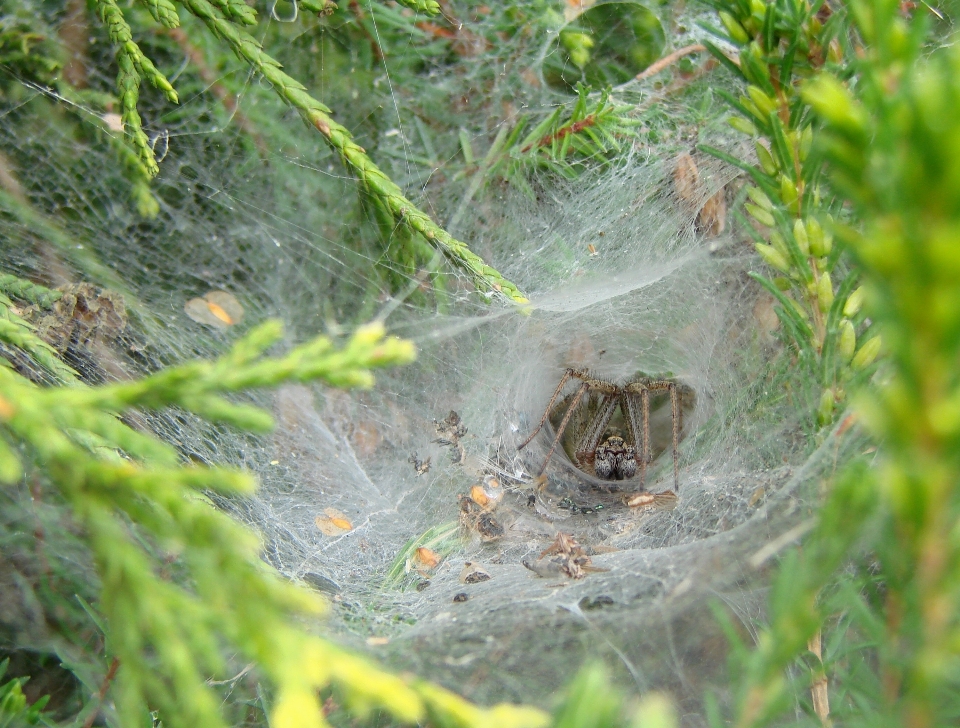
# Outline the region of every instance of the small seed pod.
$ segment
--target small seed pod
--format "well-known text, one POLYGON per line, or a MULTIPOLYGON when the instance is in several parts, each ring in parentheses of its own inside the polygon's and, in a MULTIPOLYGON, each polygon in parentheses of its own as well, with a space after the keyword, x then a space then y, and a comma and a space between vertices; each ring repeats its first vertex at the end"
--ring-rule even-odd
POLYGON ((825 425, 831 421, 833 413, 835 401, 835 395, 832 389, 827 389, 822 393, 818 410, 818 421, 820 425, 825 425))
POLYGON ((796 186, 790 178, 785 175, 781 175, 781 198, 789 210, 794 213, 794 208, 798 208, 798 191, 796 186))
POLYGON ((787 296, 794 309, 803 320, 809 321, 809 314, 805 307, 799 302, 794 299, 787 296))
POLYGON ((789 250, 783 237, 778 231, 772 231, 770 234, 770 242, 774 248, 782 254, 785 258, 789 259, 790 255, 789 250))
POLYGON ((747 187, 747 194, 754 203, 759 207, 767 211, 771 211, 773 207, 772 202, 766 194, 757 187, 749 186, 751 187, 747 187))
POLYGON ((881 346, 881 337, 878 335, 865 342, 859 349, 851 362, 851 366, 856 369, 864 368, 873 362, 879 353, 881 346))
POLYGON ((736 130, 749 136, 754 137, 758 135, 758 131, 754 124, 745 118, 739 116, 729 117, 728 121, 729 125, 736 130))
POLYGON ((779 168, 773 157, 767 148, 758 140, 755 143, 755 150, 761 167, 766 174, 773 176, 777 174, 779 168))
POLYGON ((743 45, 749 42, 750 37, 742 25, 729 13, 725 11, 720 11, 719 15, 722 23, 733 41, 738 44, 743 45))
POLYGON ((817 288, 817 295, 821 312, 827 313, 832 305, 834 299, 834 295, 831 278, 828 272, 823 272, 820 278, 817 288))
POLYGON ((810 242, 810 249, 812 254, 818 256, 824 256, 828 255, 832 247, 832 239, 825 234, 819 221, 815 219, 810 219, 807 223, 807 230, 810 242))
POLYGON ((795 240, 799 248, 804 255, 809 255, 811 251, 807 230, 802 220, 797 220, 794 225, 793 231, 795 240))
POLYGON ((851 318, 857 314, 861 309, 864 297, 864 287, 860 286, 851 293, 844 305, 843 311, 843 315, 849 318, 851 318))
MULTIPOLYGON (((764 87, 771 86, 770 82, 771 78, 770 71, 764 52, 757 42, 752 42, 740 52, 740 67, 743 75, 749 83, 764 87)), ((745 27, 751 34, 759 30, 752 27, 752 22, 749 18, 745 23, 745 27)))
POLYGON ((755 246, 757 251, 766 263, 772 267, 780 271, 785 273, 790 270, 790 265, 787 259, 778 251, 773 246, 757 243, 755 246))
POLYGON ((868 117, 863 106, 842 81, 828 74, 822 74, 804 87, 803 98, 814 105, 815 111, 831 126, 847 135, 866 135, 868 117))
POLYGON ((774 99, 770 98, 766 93, 756 86, 750 84, 747 89, 747 93, 759 110, 767 115, 771 114, 777 110, 777 105, 774 99))
POLYGON ((843 319, 840 324, 839 329, 838 344, 837 348, 841 363, 846 364, 852 359, 856 346, 856 336, 855 329, 851 321, 847 319, 843 319))
POLYGON ((750 203, 746 203, 745 208, 750 215, 764 226, 771 227, 775 226, 775 220, 770 212, 750 203))
POLYGON ((768 119, 759 108, 747 97, 740 94, 739 99, 740 104, 752 115, 759 120, 764 122, 768 119))

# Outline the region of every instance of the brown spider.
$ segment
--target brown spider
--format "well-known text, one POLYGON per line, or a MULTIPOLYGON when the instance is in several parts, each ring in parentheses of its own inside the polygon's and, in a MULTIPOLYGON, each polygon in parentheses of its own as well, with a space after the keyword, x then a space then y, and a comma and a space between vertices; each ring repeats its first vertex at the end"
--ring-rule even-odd
POLYGON ((675 492, 679 486, 679 442, 682 425, 680 390, 686 395, 689 388, 670 379, 642 377, 622 385, 591 377, 586 369, 566 369, 538 425, 526 440, 518 446, 518 450, 528 445, 543 427, 563 389, 572 378, 582 381, 573 395, 565 398, 566 409, 540 471, 541 476, 574 417, 577 421, 572 454, 578 467, 586 473, 592 473, 602 480, 626 480, 634 477, 639 469, 641 490, 644 485, 647 465, 653 461, 650 439, 650 393, 668 393, 671 405, 675 492), (611 432, 609 425, 619 407, 627 433, 627 438, 611 432))

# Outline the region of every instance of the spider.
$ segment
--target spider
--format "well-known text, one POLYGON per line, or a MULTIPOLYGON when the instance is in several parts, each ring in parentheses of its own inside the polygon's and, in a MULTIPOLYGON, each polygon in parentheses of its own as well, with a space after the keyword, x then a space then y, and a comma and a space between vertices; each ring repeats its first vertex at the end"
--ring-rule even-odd
POLYGON ((645 377, 620 385, 590 376, 586 369, 566 369, 538 425, 526 440, 518 446, 518 451, 528 445, 544 426, 561 392, 572 378, 581 382, 574 394, 565 398, 566 408, 539 474, 543 473, 572 420, 576 420, 573 430, 574 436, 571 455, 580 469, 603 480, 614 481, 631 479, 640 471, 640 488, 644 486, 647 465, 652 462, 650 415, 651 394, 668 393, 671 406, 673 459, 674 465, 674 490, 679 491, 679 441, 682 428, 681 390, 686 398, 689 388, 670 379, 645 377), (609 425, 619 407, 627 433, 625 438, 609 425))

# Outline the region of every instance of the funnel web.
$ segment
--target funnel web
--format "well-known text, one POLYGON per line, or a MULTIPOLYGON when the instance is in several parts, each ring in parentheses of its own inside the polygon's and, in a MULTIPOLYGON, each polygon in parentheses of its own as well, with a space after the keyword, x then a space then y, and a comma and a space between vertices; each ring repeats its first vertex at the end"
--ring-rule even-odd
MULTIPOLYGON (((220 351, 247 326, 271 316, 284 320, 290 343, 380 316, 392 333, 415 341, 420 355, 415 365, 380 374, 374 391, 356 394, 292 386, 258 402, 274 410, 278 429, 263 438, 212 428, 174 411, 144 423, 177 445, 186 459, 244 466, 258 474, 262 487, 251 500, 218 502, 263 536, 263 558, 285 575, 326 593, 336 606, 328 626, 347 642, 482 701, 513 699, 543 705, 588 656, 604 657, 634 690, 669 689, 687 712, 700 713, 703 688, 722 679, 725 646, 707 606, 716 598, 735 608, 748 626, 762 603, 763 570, 776 553, 805 533, 819 482, 855 443, 828 436, 811 452, 806 431, 809 405, 802 391, 781 391, 789 358, 770 333, 768 303, 746 274, 757 262, 735 226, 708 236, 697 213, 720 190, 731 204, 741 184, 734 169, 697 157, 701 185, 692 198, 678 195, 674 172, 695 139, 663 135, 661 143, 631 143, 615 163, 587 165, 573 181, 533 171, 525 189, 505 184, 441 189, 416 164, 412 140, 418 123, 391 84, 389 54, 383 86, 399 122, 384 134, 380 151, 399 160, 391 173, 443 221, 455 216, 456 231, 532 301, 524 310, 503 307, 433 258, 423 269, 444 270, 446 286, 429 307, 421 294, 433 279, 386 254, 400 235, 377 238, 358 224, 354 185, 312 135, 296 128, 266 88, 236 68, 213 81, 238 92, 232 110, 181 90, 184 103, 173 113, 145 91, 144 116, 165 156, 154 188, 160 214, 147 220, 124 202, 124 182, 102 137, 77 138, 74 126, 42 109, 62 105, 91 129, 109 130, 104 114, 24 80, 0 130, 3 164, 17 178, 0 224, 4 270, 51 285, 89 279, 124 294, 131 325, 115 343, 80 353, 72 363, 91 379, 122 377, 220 351), (535 427, 565 370, 571 366, 619 384, 642 375, 669 377, 688 389, 680 449, 679 496, 673 508, 629 508, 630 483, 597 484, 557 449, 542 481, 535 479, 552 440, 548 427, 521 452, 516 448, 535 427), (590 556, 584 579, 529 569, 560 535, 571 535, 590 556), (220 328, 192 320, 184 306, 211 291, 228 291, 245 311, 242 326, 220 328), (497 492, 491 514, 503 532, 493 539, 463 514, 463 498, 484 481, 497 492), (452 410, 465 430, 452 440, 437 433, 452 410), (438 554, 437 564, 417 563, 411 540, 438 554), (267 154, 255 162, 250 143, 267 154)), ((696 98, 672 99, 646 81, 614 90, 649 127, 692 112, 696 98)), ((673 489, 673 464, 663 433, 670 431, 669 407, 655 406, 650 420, 656 458, 646 474, 650 492, 673 489)), ((668 50, 697 40, 692 16, 669 24, 668 50)), ((733 144, 711 121, 699 132, 721 149, 733 144)), ((557 93, 542 88, 528 101, 547 107, 557 93)), ((435 81, 453 92, 473 77, 435 81)), ((522 49, 534 64, 550 45, 522 49)), ((90 67, 88 83, 113 83, 90 67)), ((506 92, 495 86, 490 98, 501 103, 506 92)))

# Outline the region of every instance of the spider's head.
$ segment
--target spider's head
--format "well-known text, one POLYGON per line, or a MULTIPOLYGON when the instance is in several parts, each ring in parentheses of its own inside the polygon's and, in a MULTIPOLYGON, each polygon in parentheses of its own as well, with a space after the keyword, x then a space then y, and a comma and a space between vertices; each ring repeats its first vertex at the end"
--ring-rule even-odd
POLYGON ((594 471, 597 477, 606 480, 622 480, 631 478, 636 474, 637 466, 636 454, 633 446, 627 444, 623 438, 613 434, 596 448, 594 463, 594 471))

